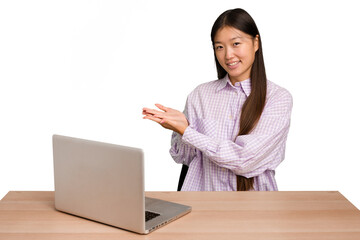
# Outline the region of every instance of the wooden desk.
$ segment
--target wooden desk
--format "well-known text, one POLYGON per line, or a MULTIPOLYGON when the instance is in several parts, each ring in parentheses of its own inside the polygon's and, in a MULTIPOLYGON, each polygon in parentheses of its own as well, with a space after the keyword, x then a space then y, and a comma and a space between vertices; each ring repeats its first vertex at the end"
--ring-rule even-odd
POLYGON ((268 240, 277 239, 305 239, 318 240, 322 239, 331 240, 360 239, 360 211, 338 192, 146 192, 147 196, 176 202, 193 206, 193 212, 148 235, 140 235, 56 211, 54 207, 54 192, 18 192, 14 191, 7 194, 0 202, 0 239, 57 239, 61 240, 74 239, 82 239, 86 240, 99 239, 192 239, 200 240, 241 239, 251 240, 256 239, 268 240))

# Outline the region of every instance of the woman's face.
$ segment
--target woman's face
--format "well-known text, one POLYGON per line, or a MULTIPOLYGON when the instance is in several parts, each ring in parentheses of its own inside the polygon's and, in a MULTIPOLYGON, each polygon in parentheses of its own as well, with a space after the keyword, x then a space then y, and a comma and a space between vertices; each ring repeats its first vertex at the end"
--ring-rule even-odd
POLYGON ((255 57, 255 53, 258 49, 258 36, 255 38, 233 27, 225 26, 217 31, 214 40, 214 50, 218 61, 228 74, 232 83, 245 80, 250 78, 250 74, 252 65, 255 57))

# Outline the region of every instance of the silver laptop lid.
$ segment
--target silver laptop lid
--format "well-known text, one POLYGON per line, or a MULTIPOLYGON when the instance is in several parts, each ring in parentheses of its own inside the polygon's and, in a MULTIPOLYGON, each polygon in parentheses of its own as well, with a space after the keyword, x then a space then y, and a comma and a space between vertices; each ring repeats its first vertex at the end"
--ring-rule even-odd
POLYGON ((145 231, 145 219, 144 172, 143 153, 141 149, 133 148, 110 144, 74 138, 56 135, 53 135, 53 142, 54 171, 55 183, 55 208, 59 210, 132 231, 142 233, 145 231))

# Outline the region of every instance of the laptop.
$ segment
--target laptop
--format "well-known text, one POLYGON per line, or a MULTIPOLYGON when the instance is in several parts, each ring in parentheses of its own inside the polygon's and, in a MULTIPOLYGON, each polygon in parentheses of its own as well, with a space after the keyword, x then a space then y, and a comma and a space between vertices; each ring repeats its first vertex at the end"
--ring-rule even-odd
POLYGON ((192 208, 188 206, 158 199, 144 197, 144 155, 141 149, 105 143, 57 135, 53 135, 53 147, 55 190, 55 208, 60 211, 68 213, 126 230, 142 234, 147 234, 166 224, 171 222, 190 212, 192 208))

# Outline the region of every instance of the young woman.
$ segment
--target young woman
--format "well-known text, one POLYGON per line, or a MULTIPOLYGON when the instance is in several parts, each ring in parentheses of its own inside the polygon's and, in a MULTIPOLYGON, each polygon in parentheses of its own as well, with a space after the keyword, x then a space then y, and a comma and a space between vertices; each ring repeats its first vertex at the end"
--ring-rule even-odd
POLYGON ((143 108, 144 119, 150 119, 173 131, 170 153, 175 161, 189 167, 181 191, 241 191, 254 190, 258 191, 277 190, 277 185, 275 179, 275 169, 284 158, 286 141, 289 129, 292 104, 291 94, 287 90, 266 79, 260 34, 254 21, 248 13, 241 9, 232 9, 221 14, 215 22, 212 28, 211 34, 218 76, 218 80, 205 83, 198 86, 188 95, 184 113, 156 104, 160 110, 143 108))

